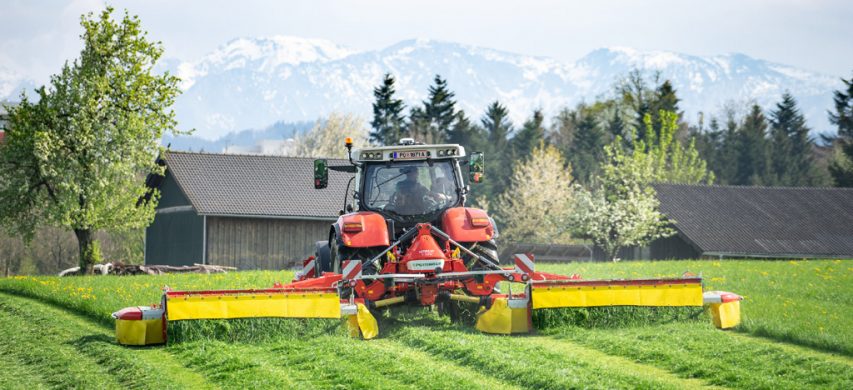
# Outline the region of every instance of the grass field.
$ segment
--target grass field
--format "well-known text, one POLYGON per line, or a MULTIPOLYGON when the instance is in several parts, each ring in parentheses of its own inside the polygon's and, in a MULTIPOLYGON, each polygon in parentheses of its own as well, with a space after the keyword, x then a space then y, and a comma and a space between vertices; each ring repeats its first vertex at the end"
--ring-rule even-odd
POLYGON ((565 325, 548 327, 533 335, 507 337, 482 334, 422 311, 406 311, 382 320, 381 338, 367 342, 346 337, 338 321, 268 320, 211 323, 192 338, 165 347, 129 348, 114 344, 110 313, 123 307, 158 302, 162 285, 183 289, 270 287, 274 281, 289 281, 290 272, 242 272, 223 275, 184 275, 121 277, 11 277, 0 281, 0 388, 267 388, 271 387, 336 388, 684 388, 710 387, 764 389, 793 388, 853 388, 853 261, 844 260, 775 262, 727 261, 630 262, 613 264, 586 263, 539 266, 546 271, 581 274, 586 278, 629 278, 679 275, 686 270, 704 275, 707 289, 730 290, 746 296, 743 306, 744 324, 734 331, 716 331, 706 319, 651 323, 641 320, 598 326, 565 325))

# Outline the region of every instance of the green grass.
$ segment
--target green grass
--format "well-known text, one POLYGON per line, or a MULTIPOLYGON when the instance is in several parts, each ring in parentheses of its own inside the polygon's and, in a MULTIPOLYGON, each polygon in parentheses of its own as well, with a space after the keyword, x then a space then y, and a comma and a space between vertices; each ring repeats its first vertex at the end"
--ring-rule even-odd
POLYGON ((541 265, 539 269, 546 272, 565 273, 580 273, 585 279, 606 278, 627 278, 677 276, 687 271, 703 275, 706 290, 719 290, 735 292, 745 297, 742 307, 743 322, 737 331, 853 356, 853 306, 853 260, 797 261, 724 261, 680 261, 601 263, 580 263, 564 265, 541 265))
POLYGON ((164 284, 174 289, 263 288, 292 277, 289 272, 242 272, 223 275, 189 275, 57 278, 53 277, 14 277, 0 280, 0 388, 332 388, 684 388, 713 387, 755 389, 816 388, 853 388, 853 270, 853 261, 689 261, 592 264, 540 265, 541 270, 564 273, 579 273, 587 279, 676 276, 687 270, 703 274, 707 288, 742 293, 744 324, 733 331, 716 331, 705 313, 666 309, 610 308, 537 313, 538 321, 549 324, 536 334, 510 337, 480 334, 469 326, 453 324, 424 310, 402 310, 380 320, 381 338, 369 341, 350 339, 337 320, 260 320, 175 322, 170 332, 180 334, 182 341, 165 347, 129 348, 114 344, 110 313, 124 307, 158 302, 164 284))

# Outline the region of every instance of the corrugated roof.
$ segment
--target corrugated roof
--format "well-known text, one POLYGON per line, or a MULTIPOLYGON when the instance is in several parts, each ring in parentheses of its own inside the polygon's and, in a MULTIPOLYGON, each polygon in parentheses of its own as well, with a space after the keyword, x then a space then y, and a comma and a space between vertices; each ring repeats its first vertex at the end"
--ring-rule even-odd
POLYGON ((684 185, 660 184, 655 186, 661 205, 661 211, 674 221, 679 233, 704 253, 778 257, 798 256, 831 257, 853 256, 853 189, 829 188, 794 188, 684 185))
MULTIPOLYGON (((354 174, 330 171, 328 188, 316 191, 313 186, 313 159, 276 156, 197 153, 170 151, 165 154, 167 168, 199 214, 271 217, 335 218, 344 204, 344 195, 347 182, 354 174)), ((348 165, 348 161, 329 159, 329 165, 348 165)))

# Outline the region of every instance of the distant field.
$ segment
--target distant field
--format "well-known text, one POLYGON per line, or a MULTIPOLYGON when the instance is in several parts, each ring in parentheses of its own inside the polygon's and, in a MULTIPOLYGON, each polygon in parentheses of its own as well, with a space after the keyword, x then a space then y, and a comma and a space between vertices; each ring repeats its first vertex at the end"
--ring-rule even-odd
POLYGON ((159 302, 161 288, 190 289, 270 287, 274 281, 290 281, 291 272, 241 272, 224 275, 190 275, 58 278, 52 277, 11 277, 0 281, 0 388, 82 387, 223 388, 295 387, 306 388, 504 388, 671 388, 718 387, 765 389, 816 387, 853 389, 853 302, 853 261, 722 261, 578 263, 540 266, 545 271, 580 274, 585 278, 630 278, 680 275, 685 271, 703 274, 707 289, 729 290, 743 295, 744 324, 735 331, 716 331, 706 319, 649 324, 642 321, 606 327, 557 326, 529 336, 488 336, 422 312, 408 312, 394 320, 384 319, 380 339, 365 342, 345 337, 337 321, 260 321, 256 324, 217 322, 210 332, 241 333, 235 337, 202 337, 164 347, 130 348, 114 344, 109 314, 122 307, 159 302), (265 333, 263 337, 251 337, 252 333, 265 333))

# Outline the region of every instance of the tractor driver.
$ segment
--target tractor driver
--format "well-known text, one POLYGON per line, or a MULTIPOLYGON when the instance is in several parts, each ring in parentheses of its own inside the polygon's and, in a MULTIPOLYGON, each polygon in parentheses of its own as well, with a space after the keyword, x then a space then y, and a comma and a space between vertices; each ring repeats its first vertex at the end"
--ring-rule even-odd
POLYGON ((426 211, 428 205, 425 199, 429 194, 429 190, 418 182, 418 171, 416 167, 411 166, 400 168, 400 173, 406 175, 405 179, 397 183, 395 191, 387 208, 403 215, 412 215, 421 214, 426 211))

